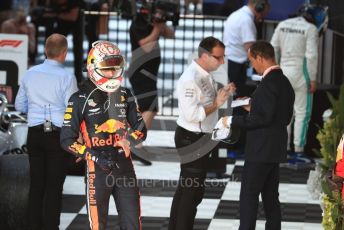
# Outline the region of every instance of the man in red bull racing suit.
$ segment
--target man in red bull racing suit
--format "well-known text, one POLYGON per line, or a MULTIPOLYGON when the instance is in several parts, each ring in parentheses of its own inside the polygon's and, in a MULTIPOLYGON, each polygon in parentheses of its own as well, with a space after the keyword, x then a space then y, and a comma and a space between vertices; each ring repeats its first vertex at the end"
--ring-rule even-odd
POLYGON ((128 89, 121 87, 122 76, 124 65, 124 60, 117 46, 107 41, 96 41, 92 46, 87 59, 87 68, 89 79, 81 86, 79 91, 71 96, 66 110, 60 139, 62 147, 76 156, 86 160, 86 184, 87 206, 90 228, 100 230, 106 229, 110 194, 112 194, 115 201, 120 223, 120 229, 134 230, 141 229, 140 204, 139 191, 129 149, 143 141, 146 135, 146 129, 134 97, 128 89))

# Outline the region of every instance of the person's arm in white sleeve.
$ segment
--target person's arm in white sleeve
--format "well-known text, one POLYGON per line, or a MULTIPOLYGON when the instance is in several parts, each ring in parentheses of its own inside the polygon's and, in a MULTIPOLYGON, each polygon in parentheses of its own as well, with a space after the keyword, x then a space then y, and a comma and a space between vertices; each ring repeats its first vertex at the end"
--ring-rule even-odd
POLYGON ((195 84, 191 81, 187 81, 180 84, 180 86, 178 89, 178 99, 179 107, 185 119, 189 122, 198 122, 203 121, 206 117, 206 113, 204 107, 200 104, 199 97, 199 90, 195 84))
POLYGON ((64 99, 65 106, 67 107, 69 99, 70 99, 71 95, 75 93, 78 89, 76 79, 74 75, 70 75, 72 76, 67 76, 69 77, 68 80, 66 80, 64 99))
POLYGON ((22 81, 15 99, 15 109, 20 112, 24 113, 28 113, 28 100, 25 89, 24 81, 22 79, 22 81))
POLYGON ((318 64, 318 32, 315 26, 312 26, 309 30, 307 34, 306 49, 305 57, 306 59, 306 66, 307 70, 310 80, 310 90, 312 93, 315 92, 316 88, 316 79, 318 64))
POLYGON ((280 32, 279 26, 277 26, 274 32, 271 40, 271 44, 274 48, 275 54, 275 59, 277 63, 280 63, 281 54, 280 39, 280 34, 279 30, 280 32))
POLYGON ((245 21, 241 27, 241 35, 242 41, 244 45, 245 50, 248 51, 248 50, 255 41, 256 41, 257 33, 256 27, 253 21, 249 20, 251 21, 245 21))

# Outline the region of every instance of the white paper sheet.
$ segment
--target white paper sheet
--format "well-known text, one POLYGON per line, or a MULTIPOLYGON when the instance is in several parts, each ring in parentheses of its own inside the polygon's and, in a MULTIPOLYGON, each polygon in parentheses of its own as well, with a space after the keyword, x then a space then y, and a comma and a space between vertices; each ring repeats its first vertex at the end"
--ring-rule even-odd
POLYGON ((233 108, 245 105, 249 105, 250 99, 251 98, 247 98, 243 99, 239 99, 235 100, 231 103, 231 107, 233 108))

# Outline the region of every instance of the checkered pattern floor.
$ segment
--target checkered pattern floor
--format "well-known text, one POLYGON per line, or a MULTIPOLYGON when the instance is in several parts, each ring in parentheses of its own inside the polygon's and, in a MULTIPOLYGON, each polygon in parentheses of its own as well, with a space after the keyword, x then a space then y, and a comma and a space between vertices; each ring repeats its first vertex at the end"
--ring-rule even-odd
MULTIPOLYGON (((158 230, 167 229, 169 218, 169 213, 173 195, 176 187, 179 173, 179 164, 176 162, 170 162, 154 161, 152 166, 143 166, 138 162, 134 162, 136 172, 141 190, 141 204, 143 229, 152 230, 158 230)), ((239 200, 240 182, 243 162, 237 161, 236 163, 227 165, 227 173, 232 176, 229 179, 207 180, 205 196, 198 208, 194 229, 211 229, 215 230, 228 229, 238 229, 239 223, 239 200)), ((307 190, 306 186, 309 170, 294 170, 281 168, 280 183, 280 198, 282 209, 283 220, 282 225, 282 230, 299 230, 304 229, 315 230, 322 229, 321 225, 322 213, 318 200, 313 200, 307 190)), ((88 228, 88 221, 85 202, 86 198, 84 194, 84 178, 80 176, 68 176, 64 185, 63 205, 61 219, 61 229, 83 230, 88 228)), ((118 223, 117 212, 113 201, 111 198, 108 222, 108 229, 118 229, 118 223)), ((260 204, 257 225, 257 229, 264 229, 264 215, 261 203, 260 204)))

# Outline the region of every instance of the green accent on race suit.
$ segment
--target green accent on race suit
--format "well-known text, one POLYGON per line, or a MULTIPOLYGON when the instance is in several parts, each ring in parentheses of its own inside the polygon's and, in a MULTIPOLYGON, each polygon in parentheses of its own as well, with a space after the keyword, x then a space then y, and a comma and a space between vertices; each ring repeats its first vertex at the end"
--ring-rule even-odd
POLYGON ((306 82, 307 87, 306 102, 306 113, 304 119, 302 123, 302 129, 299 146, 302 147, 304 147, 306 143, 306 138, 309 120, 310 120, 312 109, 313 97, 312 92, 311 94, 309 90, 310 88, 310 79, 308 70, 307 65, 307 60, 308 59, 304 58, 303 67, 303 75, 306 82))

